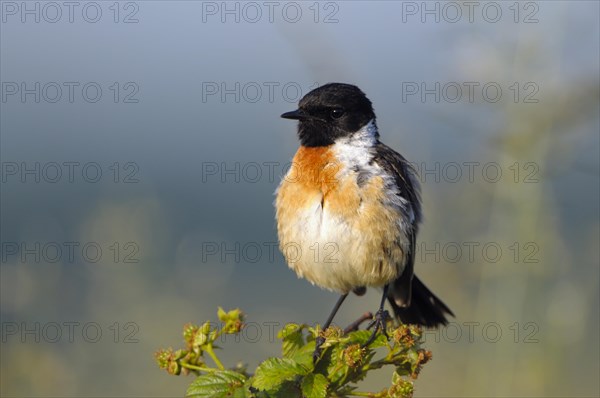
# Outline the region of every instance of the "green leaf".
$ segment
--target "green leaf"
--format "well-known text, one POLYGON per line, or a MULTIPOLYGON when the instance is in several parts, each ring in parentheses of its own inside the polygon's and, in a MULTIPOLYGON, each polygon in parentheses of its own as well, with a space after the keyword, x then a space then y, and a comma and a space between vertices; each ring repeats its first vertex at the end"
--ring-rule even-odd
POLYGON ((284 327, 278 333, 277 337, 283 340, 287 339, 294 334, 298 332, 302 332, 306 327, 307 329, 307 325, 304 324, 288 323, 284 325, 284 327))
POLYGON ((225 322, 227 321, 227 312, 224 311, 222 307, 219 306, 218 308, 217 315, 220 321, 225 322))
POLYGON ((230 398, 248 398, 250 397, 248 394, 246 387, 242 386, 235 389, 230 396, 232 397, 230 398))
MULTIPOLYGON (((361 330, 352 332, 348 336, 348 344, 357 344, 364 345, 368 341, 371 336, 372 332, 368 330, 361 330)), ((369 345, 369 348, 372 349, 388 345, 388 342, 385 336, 380 331, 376 337, 374 341, 369 345)))
POLYGON ((192 343, 194 347, 199 347, 207 343, 209 334, 211 329, 210 321, 206 321, 200 328, 197 333, 195 333, 192 343))
POLYGON ((309 371, 303 366, 291 359, 287 358, 269 358, 259 365, 254 376, 253 387, 262 390, 273 390, 278 388, 283 382, 295 379, 296 377, 306 375, 309 371))
POLYGON ((243 317, 243 315, 240 309, 236 309, 226 312, 222 307, 218 307, 217 315, 220 321, 224 323, 225 323, 233 321, 241 321, 243 317))
POLYGON ((226 371, 219 371, 202 375, 195 379, 193 383, 187 388, 186 397, 200 398, 205 397, 210 398, 243 397, 246 395, 241 395, 236 391, 241 388, 243 391, 243 387, 246 377, 240 373, 224 370, 226 371))
POLYGON ((394 372, 392 376, 392 386, 388 390, 388 395, 392 397, 400 397, 405 398, 413 396, 414 387, 412 382, 401 377, 401 376, 398 372, 394 372))
POLYGON ((327 396, 328 381, 324 375, 320 374, 309 374, 304 377, 301 386, 303 395, 307 398, 326 398, 327 396))
POLYGON ((285 381, 282 385, 278 386, 277 390, 270 391, 266 396, 266 398, 304 398, 298 384, 291 381, 285 381))
POLYGON ((293 324, 288 324, 278 333, 278 337, 283 339, 282 348, 282 353, 285 358, 293 358, 294 354, 301 348, 306 344, 302 335, 303 325, 293 324))
POLYGON ((406 362, 402 364, 396 366, 395 372, 402 376, 407 376, 411 374, 411 372, 412 372, 410 363, 406 362))
POLYGON ((299 364, 303 366, 308 370, 312 371, 314 367, 313 362, 313 355, 315 348, 315 343, 313 340, 297 350, 293 355, 292 359, 299 364))
POLYGON ((342 356, 343 350, 342 346, 337 346, 333 347, 331 351, 327 365, 326 371, 327 377, 336 388, 339 387, 342 380, 349 371, 349 366, 345 362, 342 356))

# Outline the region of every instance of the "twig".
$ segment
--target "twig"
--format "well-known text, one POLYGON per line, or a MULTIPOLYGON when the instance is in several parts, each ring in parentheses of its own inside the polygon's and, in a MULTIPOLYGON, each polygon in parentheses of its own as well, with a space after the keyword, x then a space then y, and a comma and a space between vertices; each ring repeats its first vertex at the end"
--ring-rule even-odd
POLYGON ((358 330, 361 324, 368 320, 372 319, 374 315, 370 312, 366 312, 359 318, 344 329, 344 334, 345 334, 358 330))

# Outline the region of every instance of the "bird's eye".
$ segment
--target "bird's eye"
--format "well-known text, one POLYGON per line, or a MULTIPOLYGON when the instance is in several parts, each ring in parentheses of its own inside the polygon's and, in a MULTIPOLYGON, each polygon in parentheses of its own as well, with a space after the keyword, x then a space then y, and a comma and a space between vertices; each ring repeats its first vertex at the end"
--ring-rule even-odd
POLYGON ((335 108, 331 110, 330 115, 332 119, 338 119, 346 112, 341 108, 335 108))

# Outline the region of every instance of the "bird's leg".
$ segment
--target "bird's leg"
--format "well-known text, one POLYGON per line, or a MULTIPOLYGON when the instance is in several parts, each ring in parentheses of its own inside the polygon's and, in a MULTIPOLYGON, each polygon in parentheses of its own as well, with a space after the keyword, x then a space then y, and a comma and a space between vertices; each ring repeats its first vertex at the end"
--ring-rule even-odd
POLYGON ((368 346, 376 339, 377 333, 380 329, 389 340, 386 329, 386 322, 390 317, 388 312, 384 310, 384 307, 388 292, 389 285, 385 285, 383 289, 383 293, 381 301, 380 306, 374 317, 373 321, 368 325, 367 329, 369 329, 374 326, 375 326, 372 334, 367 342, 363 346, 363 348, 368 346))
MULTIPOLYGON (((346 294, 341 295, 335 305, 333 309, 325 323, 322 328, 323 332, 330 326, 335 315, 344 301, 348 295, 348 293, 344 293, 346 294)), ((325 338, 320 335, 316 339, 316 345, 315 350, 313 353, 313 363, 316 363, 320 357, 321 353, 321 345, 325 342, 325 338)))

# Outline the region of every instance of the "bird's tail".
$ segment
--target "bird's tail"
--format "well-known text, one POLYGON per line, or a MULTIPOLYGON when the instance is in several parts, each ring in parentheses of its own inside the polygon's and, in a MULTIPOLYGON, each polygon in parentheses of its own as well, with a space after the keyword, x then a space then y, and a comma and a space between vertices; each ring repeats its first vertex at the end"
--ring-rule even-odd
POLYGON ((436 327, 447 324, 446 314, 454 316, 453 312, 437 297, 415 276, 412 278, 412 291, 410 305, 405 308, 397 304, 394 298, 395 293, 392 289, 389 294, 388 299, 393 309, 395 315, 403 324, 416 324, 427 327, 436 327))

